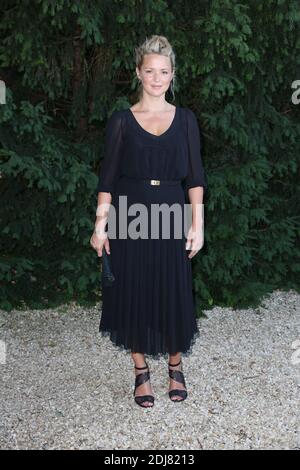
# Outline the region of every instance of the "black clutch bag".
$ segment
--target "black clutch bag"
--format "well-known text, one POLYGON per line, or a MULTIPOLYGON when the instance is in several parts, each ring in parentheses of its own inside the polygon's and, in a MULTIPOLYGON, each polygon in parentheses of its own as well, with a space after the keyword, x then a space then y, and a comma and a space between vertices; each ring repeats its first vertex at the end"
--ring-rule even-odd
POLYGON ((103 245, 102 254, 102 271, 101 280, 102 286, 108 287, 113 286, 115 279, 114 275, 112 271, 110 256, 106 251, 104 246, 103 245))

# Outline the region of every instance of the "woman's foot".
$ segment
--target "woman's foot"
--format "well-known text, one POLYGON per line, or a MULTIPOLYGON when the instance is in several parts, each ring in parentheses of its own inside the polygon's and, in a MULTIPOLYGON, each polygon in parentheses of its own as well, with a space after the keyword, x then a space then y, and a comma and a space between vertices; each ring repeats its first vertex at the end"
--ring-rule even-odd
POLYGON ((135 373, 136 377, 134 395, 136 403, 144 407, 153 407, 154 403, 154 398, 152 388, 150 381, 150 374, 148 365, 147 364, 143 367, 135 367, 135 373))
POLYGON ((182 370, 182 365, 181 360, 178 362, 169 362, 169 374, 170 378, 169 391, 169 396, 172 401, 184 401, 187 397, 187 393, 185 381, 184 376, 182 370))

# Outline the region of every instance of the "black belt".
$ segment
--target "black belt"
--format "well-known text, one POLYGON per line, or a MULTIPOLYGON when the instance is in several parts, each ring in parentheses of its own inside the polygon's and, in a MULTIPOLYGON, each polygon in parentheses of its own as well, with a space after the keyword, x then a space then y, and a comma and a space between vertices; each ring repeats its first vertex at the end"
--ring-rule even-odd
POLYGON ((140 182, 144 182, 150 185, 156 186, 163 185, 176 185, 181 184, 181 180, 163 180, 151 179, 147 179, 135 177, 130 177, 126 175, 124 175, 120 178, 124 178, 129 179, 133 181, 140 182))

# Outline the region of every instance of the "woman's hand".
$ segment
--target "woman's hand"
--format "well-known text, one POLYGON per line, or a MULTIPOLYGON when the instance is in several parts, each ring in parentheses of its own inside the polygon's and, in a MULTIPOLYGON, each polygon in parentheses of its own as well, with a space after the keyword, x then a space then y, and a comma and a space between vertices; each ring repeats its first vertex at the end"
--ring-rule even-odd
POLYGON ((102 250, 104 246, 106 251, 109 255, 110 253, 110 247, 109 240, 107 236, 108 235, 102 234, 103 235, 97 234, 94 230, 94 232, 90 240, 90 244, 97 252, 99 257, 102 257, 102 250))
POLYGON ((197 254, 197 253, 202 247, 204 243, 204 237, 203 224, 201 224, 201 225, 195 228, 192 225, 190 228, 187 236, 186 249, 191 251, 188 256, 190 259, 197 254))

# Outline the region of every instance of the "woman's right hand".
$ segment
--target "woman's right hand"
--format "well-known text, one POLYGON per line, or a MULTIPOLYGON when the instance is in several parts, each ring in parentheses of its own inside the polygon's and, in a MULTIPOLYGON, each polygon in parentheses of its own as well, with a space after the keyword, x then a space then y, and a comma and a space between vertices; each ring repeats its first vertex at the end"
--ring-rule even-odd
POLYGON ((95 249, 97 252, 99 257, 102 257, 102 253, 103 247, 104 247, 107 253, 110 254, 110 246, 108 237, 103 235, 101 236, 97 235, 95 231, 94 232, 90 240, 90 244, 94 250, 95 249))

